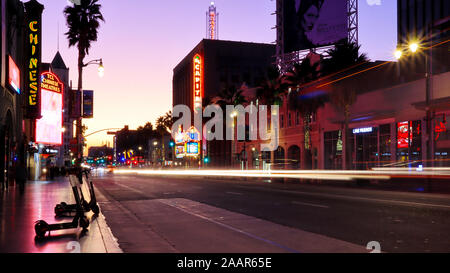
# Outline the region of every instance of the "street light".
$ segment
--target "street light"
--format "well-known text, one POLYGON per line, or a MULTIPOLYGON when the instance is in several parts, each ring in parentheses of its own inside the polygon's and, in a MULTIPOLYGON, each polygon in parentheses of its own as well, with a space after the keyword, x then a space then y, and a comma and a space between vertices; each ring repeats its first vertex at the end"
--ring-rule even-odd
MULTIPOLYGON (((77 119, 76 133, 77 137, 77 154, 78 164, 81 164, 83 156, 83 148, 82 141, 83 137, 82 128, 83 127, 82 122, 82 116, 80 115, 77 119)), ((98 60, 93 60, 88 62, 84 64, 82 64, 82 67, 86 67, 89 65, 93 64, 97 64, 99 65, 98 72, 99 70, 99 75, 101 78, 104 74, 104 68, 102 59, 96 59, 98 60)), ((80 79, 78 88, 78 92, 81 94, 83 92, 82 85, 82 80, 80 79)))
POLYGON ((402 50, 399 49, 395 51, 394 55, 397 60, 401 59, 401 58, 403 54, 402 50))
POLYGON ((416 51, 420 48, 419 47, 418 43, 414 42, 410 44, 409 47, 410 51, 413 53, 418 52, 416 51))
MULTIPOLYGON (((426 101, 426 118, 425 116, 426 124, 426 148, 427 146, 426 152, 427 152, 426 156, 426 160, 432 160, 433 141, 432 140, 432 123, 433 115, 429 106, 432 97, 431 93, 432 75, 432 45, 429 48, 429 53, 425 54, 426 72, 425 76, 426 82, 426 88, 425 93, 426 101)), ((409 52, 413 54, 417 53, 421 47, 419 43, 414 41, 408 44, 409 52)), ((402 56, 402 51, 398 49, 395 53, 396 60, 399 60, 402 56)), ((431 44, 432 42, 432 31, 431 26, 428 29, 428 33, 431 44)), ((429 162, 426 163, 429 164, 429 162)))

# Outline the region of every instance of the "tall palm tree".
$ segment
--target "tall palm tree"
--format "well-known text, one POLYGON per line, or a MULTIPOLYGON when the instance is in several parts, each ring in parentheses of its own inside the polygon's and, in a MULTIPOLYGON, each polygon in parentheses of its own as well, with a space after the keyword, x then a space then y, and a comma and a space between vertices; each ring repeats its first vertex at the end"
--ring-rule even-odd
MULTIPOLYGON (((357 96, 357 88, 356 79, 352 79, 344 82, 339 82, 332 86, 331 101, 335 106, 339 110, 344 114, 344 129, 345 135, 344 140, 345 164, 345 168, 349 169, 352 164, 351 161, 351 155, 349 141, 349 123, 351 106, 356 102, 357 96)), ((344 76, 340 71, 348 69, 356 65, 368 62, 368 57, 364 54, 359 54, 360 46, 354 43, 350 43, 346 42, 346 43, 339 44, 334 48, 328 51, 330 58, 324 61, 324 71, 327 73, 337 73, 338 78, 344 76)))
MULTIPOLYGON (((84 62, 85 57, 89 54, 89 50, 91 47, 91 43, 97 41, 98 37, 98 30, 100 25, 100 21, 104 21, 103 15, 100 11, 101 5, 97 3, 99 0, 81 0, 79 4, 75 4, 72 6, 68 6, 63 10, 66 18, 69 31, 65 34, 69 41, 69 47, 77 46, 78 52, 78 91, 82 92, 82 70, 85 65, 84 62)), ((77 124, 77 136, 79 141, 81 141, 81 126, 82 119, 78 117, 77 124)), ((83 151, 79 142, 79 147, 77 157, 80 165, 82 156, 81 151, 83 151)))
POLYGON ((287 84, 283 81, 283 77, 277 67, 269 67, 267 71, 266 77, 261 83, 256 92, 256 96, 260 102, 260 103, 269 106, 274 105, 283 106, 283 100, 286 94, 287 88, 287 84))
POLYGON ((291 91, 289 92, 288 99, 288 105, 291 110, 298 111, 302 114, 304 131, 304 148, 303 159, 307 169, 312 167, 312 150, 310 138, 311 126, 311 117, 320 107, 324 106, 327 99, 326 94, 313 88, 305 88, 304 86, 312 81, 317 80, 320 74, 319 63, 311 64, 310 59, 307 58, 299 64, 294 65, 292 69, 285 74, 284 79, 291 91))

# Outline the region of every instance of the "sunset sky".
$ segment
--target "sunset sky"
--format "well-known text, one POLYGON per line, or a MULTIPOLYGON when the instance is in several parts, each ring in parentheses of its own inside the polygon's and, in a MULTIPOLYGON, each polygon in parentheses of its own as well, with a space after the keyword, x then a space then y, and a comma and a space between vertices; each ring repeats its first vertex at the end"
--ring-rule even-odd
MULTIPOLYGON (((90 66, 84 70, 84 88, 95 90, 94 119, 83 121, 88 127, 88 133, 107 128, 121 128, 128 124, 132 130, 149 121, 154 124, 156 118, 171 109, 172 101, 172 70, 193 47, 205 37, 206 24, 205 13, 211 1, 205 0, 174 0, 170 1, 152 0, 131 0, 127 1, 109 0, 99 0, 105 20, 99 31, 99 41, 93 44, 86 62, 93 59, 103 58, 105 69, 105 75, 102 79, 98 77, 96 65, 90 66)), ((275 0, 215 0, 220 17, 219 25, 220 39, 226 40, 271 43, 275 41, 275 16, 270 14, 275 11, 275 0)), ((397 1, 391 0, 359 0, 359 42, 364 50, 372 60, 392 60, 392 53, 396 47, 397 1)), ((43 15, 43 62, 51 62, 58 48, 66 64, 70 69, 70 76, 75 88, 77 83, 77 49, 69 48, 64 34, 67 30, 62 9, 70 2, 66 0, 37 0, 45 6, 43 15)), ((113 140, 105 132, 88 138, 88 146, 99 146, 104 142, 113 140)))

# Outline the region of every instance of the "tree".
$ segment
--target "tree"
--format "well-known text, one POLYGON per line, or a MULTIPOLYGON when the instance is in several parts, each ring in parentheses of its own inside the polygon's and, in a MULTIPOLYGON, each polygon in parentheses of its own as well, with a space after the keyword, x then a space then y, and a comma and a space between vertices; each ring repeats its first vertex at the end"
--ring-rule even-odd
POLYGON ((267 71, 266 77, 261 83, 256 92, 256 96, 260 102, 260 103, 268 106, 275 105, 282 106, 284 97, 287 93, 287 84, 283 81, 283 77, 277 67, 269 67, 267 71))
POLYGON ((306 58, 302 63, 294 65, 292 69, 285 74, 284 79, 290 90, 288 97, 288 104, 290 109, 301 113, 303 118, 304 140, 304 145, 303 160, 306 164, 306 168, 312 168, 312 150, 310 137, 311 127, 311 116, 321 107, 323 107, 327 99, 326 93, 314 89, 314 87, 304 87, 309 83, 319 78, 320 74, 319 63, 311 64, 310 58, 306 58))
MULTIPOLYGON (((330 95, 332 104, 340 111, 343 113, 344 117, 344 143, 343 143, 345 155, 344 168, 349 169, 352 164, 351 161, 351 152, 349 142, 349 123, 351 106, 356 102, 357 96, 357 87, 356 80, 354 79, 344 82, 339 82, 333 85, 331 95, 330 95)), ((348 70, 357 65, 369 62, 366 54, 359 54, 360 46, 353 43, 346 43, 336 45, 336 47, 328 51, 330 58, 325 61, 324 68, 325 73, 329 74, 336 73, 337 76, 342 76, 342 70, 348 70)))
POLYGON ((246 98, 242 95, 243 91, 243 90, 235 88, 234 86, 230 86, 222 89, 216 97, 211 100, 213 103, 218 105, 223 109, 221 110, 225 111, 227 105, 231 105, 235 106, 240 105, 247 103, 247 102, 246 98))
MULTIPOLYGON (((100 21, 104 21, 103 15, 100 11, 101 5, 97 4, 98 0, 81 0, 81 2, 72 6, 67 6, 64 10, 64 12, 69 30, 65 35, 66 35, 69 41, 69 47, 77 46, 78 52, 78 91, 82 92, 82 70, 85 65, 84 62, 85 57, 89 54, 89 50, 92 42, 97 41, 98 37, 98 30, 100 25, 100 21)), ((77 123, 77 132, 78 140, 81 142, 82 129, 81 118, 78 118, 77 123)), ((79 142, 78 156, 77 156, 80 165, 82 156, 81 153, 82 149, 79 142)))

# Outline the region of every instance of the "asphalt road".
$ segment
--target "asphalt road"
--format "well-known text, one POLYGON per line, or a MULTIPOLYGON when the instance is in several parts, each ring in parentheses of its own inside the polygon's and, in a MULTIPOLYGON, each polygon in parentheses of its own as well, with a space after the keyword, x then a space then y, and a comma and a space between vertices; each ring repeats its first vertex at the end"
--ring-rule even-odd
POLYGON ((245 252, 249 253, 266 252, 367 252, 366 245, 372 241, 380 242, 382 252, 450 252, 450 195, 388 191, 296 183, 271 183, 259 181, 219 180, 138 176, 134 175, 107 175, 93 179, 99 193, 99 201, 107 222, 124 252, 245 252))

